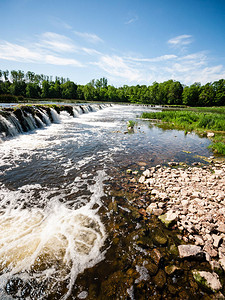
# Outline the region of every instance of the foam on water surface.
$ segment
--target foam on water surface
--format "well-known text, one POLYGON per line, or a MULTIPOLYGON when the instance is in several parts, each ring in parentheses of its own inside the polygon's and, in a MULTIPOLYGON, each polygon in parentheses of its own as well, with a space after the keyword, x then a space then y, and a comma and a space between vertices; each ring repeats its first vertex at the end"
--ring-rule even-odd
POLYGON ((88 188, 92 194, 87 204, 77 209, 74 208, 73 201, 63 203, 58 199, 62 199, 62 192, 60 197, 54 196, 49 200, 52 191, 44 189, 38 194, 39 198, 35 200, 32 207, 26 207, 32 200, 35 196, 36 191, 41 190, 41 186, 26 186, 16 191, 11 191, 2 186, 1 190, 0 229, 0 296, 4 295, 4 289, 9 292, 14 280, 20 280, 20 284, 15 288, 14 295, 20 296, 29 285, 30 293, 36 293, 40 299, 60 291, 62 294, 62 299, 66 299, 69 294, 78 275, 86 269, 93 266, 104 258, 104 253, 101 249, 104 244, 106 236, 105 229, 97 213, 100 206, 102 205, 101 198, 104 195, 102 181, 105 175, 101 172, 98 172, 95 183, 88 188))

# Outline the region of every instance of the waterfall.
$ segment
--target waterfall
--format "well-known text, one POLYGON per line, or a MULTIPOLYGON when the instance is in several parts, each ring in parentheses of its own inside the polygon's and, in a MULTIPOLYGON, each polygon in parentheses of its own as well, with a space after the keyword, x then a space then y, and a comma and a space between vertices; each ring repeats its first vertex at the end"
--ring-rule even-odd
POLYGON ((50 108, 52 119, 53 119, 53 123, 59 124, 60 122, 60 118, 57 112, 52 108, 50 108))
POLYGON ((48 116, 48 115, 45 114, 42 110, 42 109, 37 110, 39 111, 41 118, 44 124, 45 123, 47 126, 51 124, 51 122, 48 116))
POLYGON ((39 128, 43 128, 50 125, 52 123, 58 124, 61 123, 60 111, 64 111, 69 112, 70 115, 74 117, 78 117, 82 114, 91 112, 95 112, 110 105, 104 104, 103 105, 97 104, 92 104, 90 105, 85 105, 65 106, 61 106, 59 105, 53 108, 47 105, 29 106, 24 105, 14 109, 0 108, 0 138, 1 140, 6 137, 10 137, 15 136, 22 133, 35 130, 39 128))
POLYGON ((3 135, 4 135, 3 133, 4 131, 5 135, 10 136, 14 136, 18 134, 19 133, 16 126, 11 122, 10 123, 10 119, 8 120, 4 117, 0 115, 0 130, 3 135))

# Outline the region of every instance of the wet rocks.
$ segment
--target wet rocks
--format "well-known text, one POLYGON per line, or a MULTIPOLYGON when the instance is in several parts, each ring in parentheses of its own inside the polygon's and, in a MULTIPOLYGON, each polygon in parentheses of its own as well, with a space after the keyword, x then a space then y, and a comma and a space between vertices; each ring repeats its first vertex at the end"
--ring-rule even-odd
POLYGON ((200 246, 192 245, 179 245, 178 248, 180 258, 186 258, 199 259, 203 259, 205 257, 205 253, 202 250, 200 246))
POLYGON ((166 236, 162 231, 156 230, 156 232, 154 236, 153 235, 153 239, 156 245, 165 245, 167 242, 167 238, 166 236))
POLYGON ((216 273, 212 273, 204 271, 199 271, 195 270, 192 272, 194 278, 198 284, 203 286, 208 289, 209 289, 213 292, 219 291, 222 287, 221 283, 219 279, 219 277, 216 273))
POLYGON ((166 282, 166 275, 164 271, 160 269, 156 275, 153 279, 154 282, 159 289, 161 289, 165 286, 166 282))
POLYGON ((177 212, 174 212, 171 210, 166 213, 166 214, 159 216, 159 219, 164 223, 166 227, 171 227, 175 222, 177 220, 178 214, 177 212))

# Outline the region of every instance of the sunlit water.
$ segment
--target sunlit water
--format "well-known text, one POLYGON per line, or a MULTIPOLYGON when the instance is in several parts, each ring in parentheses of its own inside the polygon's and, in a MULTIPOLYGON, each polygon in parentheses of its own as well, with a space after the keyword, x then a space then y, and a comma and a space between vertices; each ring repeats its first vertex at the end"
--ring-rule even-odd
POLYGON ((69 296, 78 275, 88 268, 93 266, 104 259, 105 252, 102 248, 107 237, 107 233, 98 211, 104 204, 104 180, 113 176, 114 172, 145 161, 148 165, 164 164, 170 160, 192 162, 195 155, 211 155, 206 147, 210 142, 206 139, 201 139, 195 134, 186 135, 181 131, 168 131, 151 126, 149 122, 135 119, 144 111, 150 111, 149 107, 112 105, 99 111, 71 117, 65 112, 61 113, 56 124, 8 139, 0 144, 0 260, 0 299, 12 299, 12 297, 27 297, 27 299, 46 299, 50 294, 58 295, 58 299, 65 299, 69 296), (136 120, 138 124, 132 134, 126 133, 126 124, 128 120, 136 120), (13 285, 18 286, 13 293, 13 285))

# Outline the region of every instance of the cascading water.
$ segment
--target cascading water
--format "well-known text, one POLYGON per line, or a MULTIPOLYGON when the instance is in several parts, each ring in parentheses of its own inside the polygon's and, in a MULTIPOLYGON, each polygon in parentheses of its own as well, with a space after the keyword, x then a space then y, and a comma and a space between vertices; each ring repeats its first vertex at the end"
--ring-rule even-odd
MULTIPOLYGON (((15 112, 8 112, 4 116, 0 114, 0 138, 6 136, 14 136, 18 134, 23 132, 32 131, 38 128, 42 128, 51 124, 52 123, 60 124, 61 120, 59 115, 54 108, 50 107, 49 109, 50 113, 48 114, 43 108, 34 106, 33 109, 34 109, 33 113, 26 111, 31 107, 26 107, 23 109, 19 109, 15 112)), ((76 106, 72 108, 73 116, 77 117, 81 114, 96 111, 103 108, 101 105, 93 105, 93 109, 91 105, 86 106, 84 105, 82 106, 76 106)))
POLYGON ((3 186, 1 188, 1 208, 0 231, 0 298, 3 299, 4 295, 4 289, 9 292, 15 282, 19 282, 13 293, 14 296, 25 296, 28 288, 30 295, 34 294, 34 299, 45 299, 45 296, 57 293, 62 293, 62 299, 66 299, 70 293, 78 274, 87 268, 91 267, 103 259, 104 255, 100 250, 104 243, 106 236, 104 226, 97 214, 98 210, 92 206, 102 206, 100 198, 104 195, 102 181, 104 177, 104 172, 97 172, 95 185, 88 187, 93 193, 88 203, 80 208, 76 209, 76 200, 65 203, 60 202, 60 197, 52 196, 50 203, 46 200, 53 195, 55 191, 43 191, 41 185, 26 186, 13 192, 8 190, 3 186), (30 200, 35 199, 34 193, 38 193, 38 203, 34 203, 30 208, 30 200))

